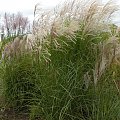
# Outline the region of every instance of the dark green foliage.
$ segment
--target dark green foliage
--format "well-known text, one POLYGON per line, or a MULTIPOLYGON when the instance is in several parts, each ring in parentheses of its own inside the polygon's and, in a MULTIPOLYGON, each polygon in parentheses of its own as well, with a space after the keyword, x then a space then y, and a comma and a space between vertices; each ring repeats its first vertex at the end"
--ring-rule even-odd
POLYGON ((76 43, 74 43, 64 36, 59 36, 61 37, 56 38, 62 46, 61 48, 57 49, 54 45, 52 41, 48 50, 51 55, 49 58, 52 61, 46 61, 40 56, 36 56, 36 54, 25 54, 16 58, 14 58, 4 64, 4 90, 6 101, 9 107, 13 108, 17 111, 24 111, 29 113, 31 120, 39 119, 48 120, 120 120, 120 98, 118 94, 118 90, 117 90, 115 85, 113 79, 119 78, 119 66, 113 66, 105 72, 96 86, 94 85, 93 74, 93 70, 99 54, 98 43, 103 41, 103 37, 105 41, 108 37, 108 33, 103 33, 95 35, 87 34, 83 35, 82 31, 78 31, 75 33, 76 39, 76 43), (85 74, 89 75, 90 79, 85 80, 85 74), (116 69, 118 73, 116 76, 113 76, 113 73, 116 69), (69 46, 65 45, 63 41, 65 41, 69 46), (87 80, 88 84, 85 83, 87 80))
POLYGON ((5 90, 5 95, 7 103, 11 105, 9 106, 15 107, 15 109, 21 109, 22 107, 26 107, 25 108, 32 104, 32 99, 34 95, 39 93, 40 95, 40 91, 38 89, 36 92, 36 77, 37 71, 34 70, 36 70, 36 66, 33 61, 31 56, 27 55, 25 55, 18 58, 14 59, 11 61, 6 63, 5 71, 4 76, 4 84, 6 89, 5 90))
MULTIPOLYGON (((60 50, 55 49, 53 45, 48 49, 51 54, 50 58, 51 62, 39 61, 38 57, 34 55, 24 55, 17 58, 13 59, 5 64, 4 77, 5 93, 6 103, 10 106, 8 107, 13 107, 17 111, 25 110, 24 111, 30 113, 30 119, 41 118, 47 120, 109 120, 119 120, 120 108, 119 96, 113 81, 112 80, 112 71, 108 71, 101 79, 97 86, 94 86, 93 81, 93 71, 99 52, 96 41, 103 40, 99 37, 93 38, 96 36, 90 35, 81 36, 81 32, 76 32, 76 44, 69 42, 69 46, 64 46, 64 50, 60 50), (84 80, 84 76, 87 71, 91 79, 87 87, 84 80)), ((57 38, 62 40, 67 41, 68 38, 64 37, 57 38)))

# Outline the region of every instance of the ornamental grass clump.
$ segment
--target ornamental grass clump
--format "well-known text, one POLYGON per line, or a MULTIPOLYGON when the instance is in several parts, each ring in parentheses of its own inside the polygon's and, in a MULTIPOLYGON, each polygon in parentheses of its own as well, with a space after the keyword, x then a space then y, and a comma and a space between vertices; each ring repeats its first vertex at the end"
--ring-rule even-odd
POLYGON ((35 8, 34 14, 35 18, 33 28, 33 48, 31 53, 23 54, 21 56, 11 60, 13 62, 5 62, 4 73, 5 96, 8 106, 18 110, 25 110, 29 115, 31 120, 39 119, 48 120, 114 120, 112 119, 120 120, 120 100, 118 84, 119 74, 119 46, 120 46, 118 33, 113 33, 110 27, 110 23, 109 19, 117 8, 118 7, 110 2, 104 5, 100 4, 98 0, 79 0, 72 0, 58 6, 54 9, 45 11, 45 10, 40 10, 38 4, 35 8))

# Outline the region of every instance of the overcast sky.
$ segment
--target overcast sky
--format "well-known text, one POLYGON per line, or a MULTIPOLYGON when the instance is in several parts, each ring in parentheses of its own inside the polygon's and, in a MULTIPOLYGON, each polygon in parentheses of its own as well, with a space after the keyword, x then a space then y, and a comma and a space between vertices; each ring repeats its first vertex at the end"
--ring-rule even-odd
MULTIPOLYGON (((28 16, 30 20, 31 18, 31 20, 33 19, 33 15, 34 7, 37 3, 41 3, 40 4, 43 8, 47 8, 54 7, 62 1, 66 1, 64 0, 0 0, 0 14, 2 14, 6 12, 11 13, 13 13, 22 12, 24 16, 28 16)), ((116 0, 118 4, 120 4, 120 0, 116 0)), ((102 1, 106 2, 109 0, 103 0, 102 1)), ((116 21, 118 22, 120 19, 118 18, 119 20, 116 21)))
POLYGON ((19 12, 23 13, 23 15, 27 16, 31 19, 33 18, 33 14, 35 5, 38 3, 40 3, 41 7, 46 8, 54 7, 55 6, 61 2, 61 0, 0 0, 0 15, 5 13, 6 12, 11 13, 15 13, 19 12))

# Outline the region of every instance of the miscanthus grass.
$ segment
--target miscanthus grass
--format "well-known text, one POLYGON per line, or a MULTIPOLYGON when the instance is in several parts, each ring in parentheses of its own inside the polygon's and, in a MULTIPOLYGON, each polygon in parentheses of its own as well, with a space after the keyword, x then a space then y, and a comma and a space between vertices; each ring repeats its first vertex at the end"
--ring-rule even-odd
MULTIPOLYGON (((88 0, 83 1, 73 0, 58 6, 53 10, 44 11, 40 9, 38 5, 35 8, 34 14, 35 18, 33 28, 33 35, 30 44, 32 41, 32 49, 29 53, 25 48, 20 55, 18 50, 17 52, 17 56, 11 52, 9 54, 5 53, 10 59, 6 61, 3 60, 1 64, 4 66, 1 70, 3 75, 3 84, 4 86, 3 95, 5 99, 5 108, 13 108, 17 112, 23 111, 29 114, 31 120, 39 119, 44 120, 120 120, 120 84, 119 79, 120 69, 119 71, 120 65, 119 61, 120 56, 119 49, 120 49, 119 36, 119 30, 117 27, 114 29, 110 21, 113 13, 117 10, 117 6, 110 1, 107 4, 103 5, 98 1, 88 0), (8 55, 12 53, 12 57, 8 55)), ((14 45, 14 41, 12 44, 14 45)))

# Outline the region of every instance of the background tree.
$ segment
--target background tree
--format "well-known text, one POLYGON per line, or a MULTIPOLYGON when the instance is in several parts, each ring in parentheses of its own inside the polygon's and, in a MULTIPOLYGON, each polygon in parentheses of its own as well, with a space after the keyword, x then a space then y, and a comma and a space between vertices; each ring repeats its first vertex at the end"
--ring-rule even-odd
POLYGON ((3 19, 4 23, 3 21, 4 28, 6 32, 8 37, 11 36, 15 35, 19 35, 27 33, 29 30, 30 32, 30 23, 28 19, 28 17, 25 17, 21 14, 23 13, 18 12, 17 14, 13 14, 5 13, 4 16, 4 21, 3 19))

